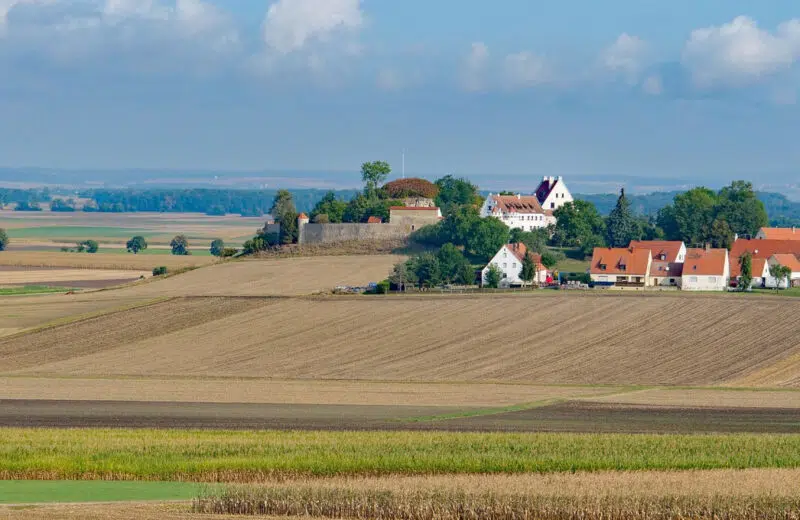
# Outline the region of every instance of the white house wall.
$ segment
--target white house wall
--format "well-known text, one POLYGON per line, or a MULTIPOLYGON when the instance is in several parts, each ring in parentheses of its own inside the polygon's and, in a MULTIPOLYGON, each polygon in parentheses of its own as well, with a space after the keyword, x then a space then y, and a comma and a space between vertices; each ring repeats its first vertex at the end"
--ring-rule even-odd
POLYGON ((543 209, 548 210, 554 210, 574 201, 572 196, 563 180, 560 179, 555 186, 542 205, 543 209))
MULTIPOLYGON (((522 262, 510 251, 504 246, 482 271, 482 281, 485 286, 486 278, 490 267, 493 263, 500 269, 504 276, 501 281, 500 287, 508 287, 512 285, 523 285, 525 282, 520 277, 522 269, 522 262)), ((547 280, 547 271, 539 271, 535 281, 543 285, 547 280)))

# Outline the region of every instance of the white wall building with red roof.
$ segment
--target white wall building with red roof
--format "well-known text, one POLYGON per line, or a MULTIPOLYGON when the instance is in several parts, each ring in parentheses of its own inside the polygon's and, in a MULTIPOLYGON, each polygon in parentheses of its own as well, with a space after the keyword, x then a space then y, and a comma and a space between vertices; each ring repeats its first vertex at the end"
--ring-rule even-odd
POLYGON ((534 195, 501 195, 489 194, 480 211, 481 218, 494 217, 499 219, 511 229, 520 229, 524 231, 530 231, 545 228, 556 223, 556 218, 552 215, 555 210, 574 200, 561 177, 545 177, 537 189, 534 195))
MULTIPOLYGON (((528 284, 521 279, 522 263, 528 251, 524 244, 519 243, 504 245, 482 271, 482 284, 486 285, 486 279, 490 266, 493 264, 498 267, 503 274, 500 283, 500 288, 507 288, 513 286, 520 286, 528 284)), ((547 269, 541 262, 541 256, 535 253, 531 253, 532 258, 536 266, 536 273, 533 283, 541 285, 547 283, 550 274, 547 269)))

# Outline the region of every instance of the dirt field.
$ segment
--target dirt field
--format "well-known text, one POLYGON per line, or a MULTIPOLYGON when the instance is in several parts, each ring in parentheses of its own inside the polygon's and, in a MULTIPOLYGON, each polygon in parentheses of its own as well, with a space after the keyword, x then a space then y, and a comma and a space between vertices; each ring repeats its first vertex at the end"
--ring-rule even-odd
POLYGON ((285 381, 226 379, 129 379, 125 378, 105 379, 5 377, 0 379, 1 397, 5 399, 123 401, 202 403, 256 403, 318 405, 343 405, 497 407, 559 399, 598 396, 619 392, 623 389, 605 387, 600 388, 548 386, 451 383, 441 384, 419 383, 390 383, 362 381, 285 381))
MULTIPOLYGON (((190 513, 190 504, 171 504, 123 503, 121 504, 75 504, 5 507, 0 505, 0 520, 147 520, 220 520, 242 517, 236 517, 224 515, 207 515, 190 513)), ((260 517, 264 520, 277 520, 276 518, 260 517)))
POLYGON ((140 310, 133 316, 118 315, 27 335, 0 343, 0 366, 9 372, 55 375, 200 376, 257 377, 284 379, 312 379, 461 382, 466 381, 560 384, 722 385, 738 381, 799 353, 794 317, 800 302, 769 299, 747 300, 723 298, 635 298, 627 296, 591 297, 556 295, 548 297, 372 298, 275 299, 207 322, 182 322, 181 305, 140 310), (763 324, 763 333, 756 338, 739 330, 743 320, 763 324), (167 320, 175 331, 133 324, 167 320), (55 342, 63 346, 63 355, 56 359, 44 356, 55 342), (114 334, 115 324, 132 323, 125 333, 114 334), (225 337, 225 349, 211 339, 225 337), (21 364, 17 352, 26 352, 26 362, 21 364), (675 326, 675 316, 682 316, 680 328, 675 326))
POLYGON ((11 286, 40 285, 58 287, 83 288, 102 288, 116 286, 152 276, 152 272, 144 271, 101 269, 63 269, 48 267, 16 267, 0 266, 0 286, 11 286))
POLYGON ((215 261, 215 257, 203 256, 183 256, 163 255, 105 254, 101 253, 89 254, 50 252, 6 251, 0 257, 0 266, 8 266, 29 268, 46 267, 59 267, 90 270, 122 270, 145 271, 149 274, 155 266, 165 266, 171 269, 179 269, 207 265, 215 261))

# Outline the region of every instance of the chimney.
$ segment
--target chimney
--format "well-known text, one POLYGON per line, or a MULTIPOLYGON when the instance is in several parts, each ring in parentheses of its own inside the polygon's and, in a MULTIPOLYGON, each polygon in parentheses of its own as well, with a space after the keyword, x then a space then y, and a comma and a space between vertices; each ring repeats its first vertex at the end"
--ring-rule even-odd
POLYGON ((520 200, 521 200, 521 194, 517 194, 517 199, 520 200))
POLYGON ((734 241, 738 241, 739 240, 739 236, 737 232, 734 237, 734 241))
POLYGON ((705 251, 708 252, 711 250, 711 244, 707 242, 705 244, 705 251))

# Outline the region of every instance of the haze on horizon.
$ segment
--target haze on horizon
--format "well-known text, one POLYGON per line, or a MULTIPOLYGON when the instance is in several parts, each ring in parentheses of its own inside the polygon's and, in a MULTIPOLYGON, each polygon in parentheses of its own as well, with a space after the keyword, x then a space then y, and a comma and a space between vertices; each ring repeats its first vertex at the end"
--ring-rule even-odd
POLYGON ((763 186, 798 186, 800 150, 794 143, 800 115, 796 102, 800 77, 800 20, 793 0, 757 3, 740 0, 647 0, 618 0, 603 2, 506 0, 501 4, 464 0, 382 2, 375 0, 150 0, 4 0, 0 10, 0 166, 66 169, 353 172, 365 160, 386 159, 399 170, 400 149, 408 149, 407 174, 431 176, 453 173, 485 180, 560 175, 591 181, 634 177, 660 187, 665 181, 718 184, 743 177, 763 186))

